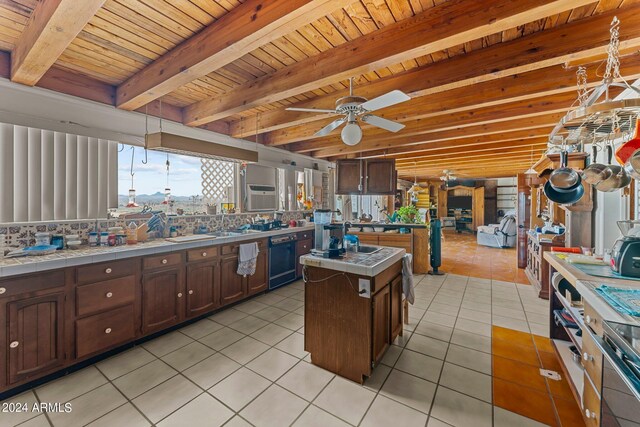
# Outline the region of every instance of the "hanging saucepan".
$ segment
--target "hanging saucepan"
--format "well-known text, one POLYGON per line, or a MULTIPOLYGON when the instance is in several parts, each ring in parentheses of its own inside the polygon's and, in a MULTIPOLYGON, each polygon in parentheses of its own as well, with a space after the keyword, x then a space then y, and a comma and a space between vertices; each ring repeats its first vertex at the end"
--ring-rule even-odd
POLYGON ((608 179, 612 174, 612 172, 608 165, 597 163, 597 146, 594 142, 592 145, 592 163, 584 169, 582 173, 582 177, 585 182, 589 184, 594 185, 599 183, 604 180, 608 179))
POLYGON ((550 181, 547 181, 544 186, 544 193, 548 199, 555 203, 562 204, 573 204, 577 202, 581 199, 584 194, 584 187, 580 185, 572 190, 567 192, 566 191, 562 192, 557 190, 552 186, 550 181))
POLYGON ((614 164, 611 164, 613 151, 612 147, 609 143, 607 146, 608 160, 610 164, 609 167, 611 169, 612 175, 607 179, 602 181, 594 186, 598 191, 607 192, 613 192, 629 185, 632 179, 622 166, 614 164))
POLYGON ((548 181, 555 191, 563 193, 571 192, 581 185, 581 178, 579 173, 573 169, 568 167, 567 166, 568 153, 564 150, 560 153, 561 161, 561 167, 553 171, 549 177, 548 181))
POLYGON ((632 154, 625 164, 624 168, 627 173, 634 179, 640 180, 640 149, 632 154))

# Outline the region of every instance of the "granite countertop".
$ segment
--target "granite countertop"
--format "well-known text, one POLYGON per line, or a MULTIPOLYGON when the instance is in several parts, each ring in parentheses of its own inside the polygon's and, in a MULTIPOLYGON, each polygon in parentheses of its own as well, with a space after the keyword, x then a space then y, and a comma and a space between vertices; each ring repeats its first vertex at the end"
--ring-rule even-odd
POLYGON ((310 231, 314 229, 313 225, 263 232, 248 233, 239 236, 219 237, 210 236, 210 238, 187 242, 171 242, 165 239, 157 239, 134 245, 130 245, 110 247, 93 247, 85 246, 77 250, 62 250, 50 255, 40 256, 32 256, 0 259, 0 278, 67 267, 141 256, 178 251, 207 246, 225 244, 252 240, 303 231, 310 231))
POLYGON ((300 264, 360 275, 374 277, 382 272, 398 261, 402 259, 406 252, 404 249, 388 247, 382 247, 380 251, 370 254, 366 254, 347 251, 343 258, 325 258, 309 254, 300 257, 300 264))

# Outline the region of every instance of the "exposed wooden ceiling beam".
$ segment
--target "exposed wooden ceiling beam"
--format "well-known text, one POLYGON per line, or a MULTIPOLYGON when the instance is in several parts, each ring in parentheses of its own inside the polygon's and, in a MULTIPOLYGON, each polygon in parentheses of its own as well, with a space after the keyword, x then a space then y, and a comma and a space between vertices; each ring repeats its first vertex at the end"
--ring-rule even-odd
MULTIPOLYGON (((419 163, 413 166, 409 165, 398 166, 397 171, 410 171, 422 168, 435 167, 441 167, 445 169, 450 169, 455 170, 456 168, 465 167, 469 165, 474 165, 480 167, 489 165, 500 162, 508 163, 510 164, 516 162, 529 162, 529 164, 533 164, 530 159, 530 153, 523 152, 525 153, 516 153, 506 156, 499 156, 493 155, 479 156, 472 158, 465 158, 464 160, 446 159, 442 159, 419 163)), ((544 151, 540 151, 535 154, 541 154, 544 151)))
POLYGON ((512 28, 593 2, 593 0, 520 0, 516 2, 508 0, 487 0, 470 2, 462 0, 452 0, 438 5, 426 11, 358 38, 353 41, 328 50, 251 82, 216 98, 200 101, 185 108, 185 123, 193 126, 224 118, 259 105, 278 101, 353 76, 385 67, 512 28))
MULTIPOLYGON (((420 134, 400 139, 389 137, 364 140, 356 146, 327 144, 325 149, 320 143, 317 150, 311 152, 314 157, 323 158, 351 154, 363 153, 374 150, 386 150, 414 144, 422 144, 439 141, 457 139, 467 137, 477 137, 495 134, 503 134, 510 131, 537 130, 544 128, 548 134, 559 120, 563 117, 564 113, 551 114, 524 119, 513 120, 499 123, 483 124, 461 129, 456 129, 428 134, 420 134)), ((305 144, 309 143, 313 144, 318 141, 306 141, 305 144)))
POLYGON ((238 59, 259 47, 279 38, 344 6, 356 0, 249 0, 235 8, 194 36, 159 58, 131 77, 117 88, 117 107, 130 110, 138 108, 196 79, 206 75, 238 59))
POLYGON ((103 4, 106 0, 47 0, 39 2, 33 11, 26 27, 19 36, 12 54, 11 80, 25 85, 34 86, 75 38, 103 4))
POLYGON ((426 175, 433 176, 441 176, 444 169, 452 170, 454 175, 458 176, 472 172, 476 173, 475 177, 492 177, 492 174, 498 171, 502 172, 506 171, 523 172, 531 165, 528 161, 508 162, 501 162, 503 163, 498 162, 484 163, 481 165, 473 165, 465 166, 453 169, 441 166, 434 166, 426 168, 420 168, 414 171, 406 170, 402 176, 411 176, 415 175, 422 176, 426 175))
POLYGON ((427 155, 416 157, 412 159, 396 159, 396 168, 409 167, 438 160, 454 161, 463 159, 476 158, 499 155, 520 154, 526 153, 531 156, 533 152, 534 159, 537 159, 541 153, 545 151, 547 147, 546 143, 539 143, 531 145, 527 144, 523 144, 519 141, 512 141, 514 142, 501 144, 498 148, 495 146, 500 144, 492 144, 492 148, 458 147, 453 147, 449 149, 432 152, 427 155))
MULTIPOLYGON (((599 15, 586 18, 564 25, 461 55, 369 83, 356 86, 355 91, 359 96, 372 98, 394 89, 400 89, 414 97, 426 96, 461 87, 465 87, 486 81, 501 79, 516 74, 510 93, 505 93, 504 99, 534 94, 539 85, 530 89, 518 82, 528 80, 523 73, 542 68, 557 66, 571 60, 589 57, 594 61, 602 58, 592 56, 604 54, 609 40, 609 24, 613 16, 618 15, 622 19, 624 30, 621 35, 624 54, 631 54, 640 43, 640 6, 629 6, 599 15)), ((255 134, 256 130, 266 132, 321 120, 328 116, 294 112, 279 109, 244 118, 231 123, 231 134, 237 138, 255 134)), ((544 92, 575 88, 575 75, 560 68, 546 70, 544 92)), ((336 99, 349 93, 347 89, 294 105, 309 108, 334 108, 336 99)), ((597 66, 588 69, 590 83, 597 83, 602 78, 595 76, 597 66)), ((539 74, 530 79, 535 80, 539 74)), ((628 62, 624 59, 623 66, 628 62)))

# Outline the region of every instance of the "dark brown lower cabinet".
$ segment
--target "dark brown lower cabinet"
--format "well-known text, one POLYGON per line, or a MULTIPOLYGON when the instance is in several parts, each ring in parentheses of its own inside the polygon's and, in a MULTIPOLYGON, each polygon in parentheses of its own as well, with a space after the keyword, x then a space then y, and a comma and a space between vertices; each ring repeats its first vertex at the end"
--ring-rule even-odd
POLYGON ((12 384, 38 376, 63 365, 65 361, 64 341, 65 293, 63 289, 57 292, 7 303, 8 379, 8 383, 12 384))
POLYGON ((391 322, 390 318, 391 310, 391 294, 389 285, 384 288, 372 296, 373 314, 373 346, 372 359, 377 364, 385 354, 391 343, 391 337, 390 332, 391 322))
POLYGON ((142 280, 142 332, 146 334, 164 329, 177 323, 183 319, 185 310, 184 305, 184 289, 183 268, 173 268, 171 269, 143 273, 142 280))
POLYGON ((256 269, 255 274, 251 276, 247 276, 247 294, 251 295, 267 290, 268 286, 268 267, 267 262, 268 258, 266 249, 259 252, 256 263, 256 269))
POLYGON ((237 274, 238 264, 238 256, 236 255, 222 257, 220 261, 221 275, 220 298, 222 306, 242 299, 247 295, 246 282, 243 277, 237 274))
POLYGON ((397 336, 402 335, 403 327, 403 306, 402 299, 403 291, 402 276, 400 275, 395 277, 390 284, 391 311, 390 312, 391 343, 395 340, 397 336))
POLYGON ((220 261, 213 261, 194 263, 187 265, 186 278, 187 295, 186 296, 186 317, 193 317, 213 310, 220 305, 220 261))

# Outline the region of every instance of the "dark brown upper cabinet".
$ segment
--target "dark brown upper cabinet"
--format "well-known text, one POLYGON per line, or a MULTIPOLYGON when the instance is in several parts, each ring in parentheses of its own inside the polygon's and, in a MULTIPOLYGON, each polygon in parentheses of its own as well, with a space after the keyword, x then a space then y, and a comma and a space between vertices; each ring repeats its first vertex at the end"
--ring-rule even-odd
POLYGON ((353 160, 350 159, 346 160, 338 160, 336 172, 336 194, 365 195, 394 195, 397 187, 397 173, 395 167, 395 159, 385 159, 353 160))

